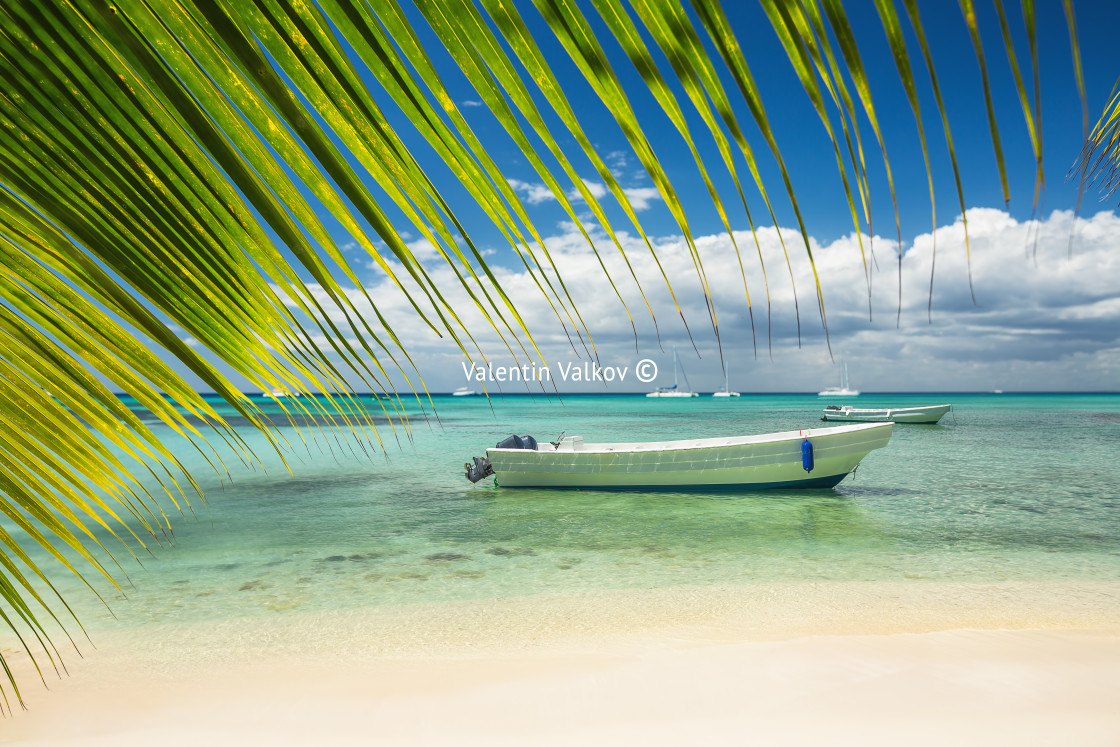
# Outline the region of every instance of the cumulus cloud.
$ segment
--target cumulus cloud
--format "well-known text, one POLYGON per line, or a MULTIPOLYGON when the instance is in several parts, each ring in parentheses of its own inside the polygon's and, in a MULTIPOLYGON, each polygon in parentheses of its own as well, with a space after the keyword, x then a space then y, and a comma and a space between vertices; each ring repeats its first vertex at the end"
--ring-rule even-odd
POLYGON ((516 179, 507 179, 509 185, 527 202, 534 205, 553 200, 556 198, 548 187, 542 183, 531 183, 516 179))
MULTIPOLYGON (((534 205, 556 200, 555 196, 545 184, 537 182, 527 182, 516 179, 509 179, 508 183, 527 202, 534 205)), ((662 199, 660 193, 654 187, 629 187, 621 189, 634 210, 638 212, 648 209, 654 201, 662 199)), ((583 183, 588 193, 600 202, 610 194, 607 187, 601 182, 584 178, 583 183)), ((583 199, 583 195, 579 189, 573 187, 565 193, 570 201, 579 201, 583 199)))
POLYGON ((628 152, 621 150, 609 151, 604 157, 604 160, 617 180, 622 179, 630 163, 628 152))
POLYGON ((440 255, 436 247, 427 239, 421 239, 407 242, 406 245, 417 259, 422 262, 428 260, 439 258, 440 255))
POLYGON ((612 166, 612 167, 621 169, 626 167, 629 161, 628 153, 623 150, 615 150, 607 153, 604 158, 605 162, 612 166))
MULTIPOLYGON (((421 262, 428 262, 436 260, 443 261, 437 247, 430 240, 423 238, 412 240, 412 235, 407 232, 401 232, 399 236, 416 259, 421 262)), ((382 251, 382 256, 388 258, 391 254, 386 246, 379 243, 379 247, 382 251)), ((370 269, 379 269, 379 265, 372 259, 366 266, 370 269)), ((463 244, 461 236, 454 234, 453 236, 457 243, 463 244)))
MULTIPOLYGON (((606 187, 603 183, 592 180, 583 179, 583 183, 589 194, 597 200, 601 200, 609 194, 606 187)), ((567 192, 568 198, 573 200, 582 199, 582 193, 577 189, 573 188, 567 192)))
POLYGON ((648 187, 634 187, 632 188, 625 188, 623 191, 630 202, 634 210, 638 212, 643 211, 649 208, 653 201, 660 200, 661 196, 656 188, 648 187))
MULTIPOLYGON (((901 311, 898 306, 899 291, 897 247, 890 239, 851 235, 824 242, 809 238, 825 302, 831 351, 846 355, 853 383, 868 391, 1023 389, 1115 389, 1120 378, 1120 217, 1108 211, 1074 223, 1070 212, 1055 212, 1043 221, 1018 222, 1002 210, 977 208, 967 212, 972 262, 966 259, 962 220, 915 237, 904 249, 901 265, 901 311), (931 270, 935 266, 931 314, 927 315, 931 270)), ((622 232, 618 239, 633 268, 633 277, 616 247, 597 229, 591 235, 616 286, 612 289, 595 254, 572 225, 562 224, 557 234, 545 240, 561 271, 570 300, 553 274, 494 266, 495 275, 547 356, 569 359, 584 351, 575 330, 583 328, 575 312, 577 308, 605 361, 632 362, 645 355, 668 362, 672 345, 679 347, 695 387, 713 389, 722 381, 712 322, 701 287, 708 286, 725 356, 731 361, 733 386, 743 391, 815 391, 836 378, 815 295, 816 282, 799 233, 790 229, 760 228, 757 249, 749 231, 735 232, 744 271, 729 236, 720 233, 695 239, 703 270, 698 270, 680 236, 654 240, 664 277, 641 240, 622 232), (676 296, 703 359, 696 359, 672 296, 676 296), (557 294, 550 305, 538 288, 551 282, 557 294), (639 290, 639 284, 656 316, 656 329, 639 290), (791 257, 787 268, 782 241, 791 257)), ((444 370, 450 386, 462 355, 446 337, 438 338, 387 278, 370 289, 382 312, 412 351, 437 369, 423 372, 439 390, 444 370)), ((501 355, 504 344, 449 268, 436 265, 431 275, 487 354, 501 355)))

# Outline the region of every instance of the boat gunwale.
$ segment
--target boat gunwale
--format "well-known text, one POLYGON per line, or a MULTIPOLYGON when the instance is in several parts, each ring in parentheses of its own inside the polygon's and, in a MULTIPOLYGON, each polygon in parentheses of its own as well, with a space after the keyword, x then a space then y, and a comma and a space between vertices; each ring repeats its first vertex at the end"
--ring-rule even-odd
POLYGON ((486 450, 488 456, 491 452, 508 453, 567 454, 585 455, 615 453, 631 453, 655 451, 678 451, 758 445, 788 441, 839 436, 866 430, 893 427, 894 422, 874 422, 812 428, 766 434, 654 442, 584 443, 577 449, 556 449, 547 451, 518 449, 505 449, 493 447, 486 450))

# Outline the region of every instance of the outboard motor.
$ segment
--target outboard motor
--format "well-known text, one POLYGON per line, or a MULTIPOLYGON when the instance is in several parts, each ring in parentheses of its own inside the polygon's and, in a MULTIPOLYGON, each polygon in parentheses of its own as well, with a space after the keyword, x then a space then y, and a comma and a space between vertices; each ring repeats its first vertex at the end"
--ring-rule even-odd
POLYGON ((537 443, 536 439, 529 435, 522 436, 512 435, 496 444, 495 448, 506 449, 533 450, 537 450, 537 443))
MULTIPOLYGON (((464 463, 465 475, 472 483, 476 483, 488 476, 495 474, 490 460, 485 457, 473 457, 473 463, 464 463)), ((520 436, 514 434, 497 443, 494 448, 502 449, 537 450, 537 440, 530 435, 520 436)))
POLYGON ((465 475, 472 483, 476 483, 488 476, 494 474, 492 466, 489 459, 485 457, 473 457, 473 464, 465 462, 464 467, 466 471, 465 475))

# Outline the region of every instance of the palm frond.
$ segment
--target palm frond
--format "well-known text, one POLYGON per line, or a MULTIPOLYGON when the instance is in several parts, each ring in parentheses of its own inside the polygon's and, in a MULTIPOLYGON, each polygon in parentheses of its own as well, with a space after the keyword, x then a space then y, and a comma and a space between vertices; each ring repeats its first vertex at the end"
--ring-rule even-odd
POLYGON ((1095 187, 1107 196, 1112 196, 1120 185, 1120 82, 1118 82, 1097 123, 1090 134, 1075 167, 1081 174, 1082 182, 1095 187))
MULTIPOLYGON (((774 200, 788 200, 815 279, 818 310, 827 341, 828 316, 797 191, 745 52, 719 0, 615 0, 510 2, 447 0, 403 6, 395 0, 120 0, 31 0, 0 6, 0 508, 0 614, 29 652, 37 645, 59 667, 49 633, 67 608, 26 548, 37 544, 66 572, 114 581, 124 573, 116 560, 171 537, 171 515, 200 499, 199 487, 167 444, 112 391, 123 391, 225 475, 224 459, 259 462, 242 435, 177 371, 187 371, 220 396, 279 452, 323 436, 372 452, 391 442, 374 424, 386 421, 396 442, 413 437, 398 387, 427 409, 433 404, 408 347, 341 244, 353 242, 421 324, 473 360, 502 349, 516 360, 543 358, 535 319, 526 318, 471 225, 492 226, 579 355, 598 356, 594 327, 577 306, 564 268, 534 223, 494 146, 472 131, 450 88, 462 79, 592 249, 639 341, 630 303, 636 290, 660 338, 655 311, 636 265, 653 261, 689 337, 682 287, 694 281, 718 342, 720 331, 706 267, 694 237, 697 223, 665 164, 683 148, 736 252, 753 337, 756 276, 766 296, 769 345, 771 284, 758 235, 754 188, 778 234, 792 288, 793 266, 774 200), (594 143, 603 121, 614 123, 685 241, 695 278, 671 277, 623 185, 594 143), (254 387, 320 395, 279 400, 284 417, 274 422, 218 368, 216 360, 254 387), (721 194, 722 178, 733 184, 756 246, 739 254, 737 210, 721 194), (647 131, 649 99, 680 140, 655 141, 647 131), (554 70, 554 56, 566 54, 580 74, 569 81, 554 70), (573 104, 570 88, 591 94, 602 107, 587 112, 573 104), (635 68, 644 86, 628 91, 617 61, 635 68), (436 259, 416 256, 405 232, 428 242, 436 259), (349 394, 358 385, 378 394, 373 408, 349 394), (625 270, 615 277, 606 260, 616 251, 625 270), (765 183, 770 158, 783 183, 765 183), (638 236, 638 253, 623 240, 624 227, 638 236)), ((902 246, 894 179, 860 46, 840 0, 763 0, 762 6, 823 129, 857 239, 873 234, 871 173, 881 153, 902 246)), ((1043 184, 1040 91, 1034 2, 1022 2, 1034 84, 1032 101, 1019 68, 1003 7, 997 9, 1037 167, 1036 197, 1043 184)), ((875 1, 919 133, 936 227, 932 169, 906 33, 893 0, 875 1)), ((1120 99, 1114 98, 1082 157, 1083 173, 1110 190, 1118 184, 1120 99)), ((933 88, 963 214, 966 205, 948 118, 916 0, 903 0, 933 88)), ((985 80, 985 99, 1005 195, 1008 185, 972 0, 960 0, 985 80)), ((1083 102, 1084 90, 1072 7, 1063 0, 1083 102)), ((15 700, 21 703, 14 677, 0 656, 15 700)), ((793 289, 799 343, 802 333, 797 288, 793 289)))

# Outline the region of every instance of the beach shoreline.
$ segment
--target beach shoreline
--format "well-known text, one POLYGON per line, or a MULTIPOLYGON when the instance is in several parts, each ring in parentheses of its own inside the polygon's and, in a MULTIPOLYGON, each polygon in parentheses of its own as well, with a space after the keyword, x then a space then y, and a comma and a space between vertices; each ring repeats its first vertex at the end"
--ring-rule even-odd
POLYGON ((905 736, 910 743, 1042 744, 1046 743, 1115 744, 1120 714, 1109 694, 1120 691, 1120 584, 1107 582, 877 583, 767 584, 712 588, 650 589, 282 615, 95 632, 96 649, 83 648, 84 659, 66 653, 70 676, 50 680, 49 692, 21 672, 29 712, 18 712, 0 727, 5 743, 34 745, 227 744, 471 744, 564 743, 619 744, 740 743, 747 733, 766 743, 887 743, 905 736))

